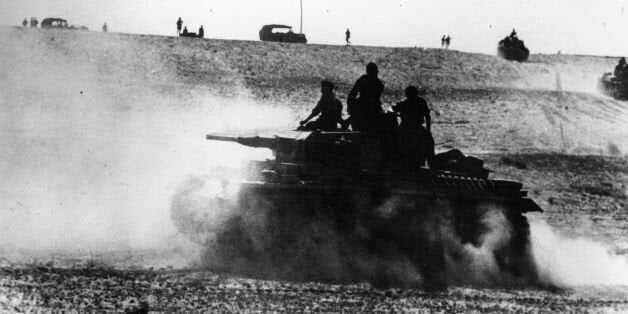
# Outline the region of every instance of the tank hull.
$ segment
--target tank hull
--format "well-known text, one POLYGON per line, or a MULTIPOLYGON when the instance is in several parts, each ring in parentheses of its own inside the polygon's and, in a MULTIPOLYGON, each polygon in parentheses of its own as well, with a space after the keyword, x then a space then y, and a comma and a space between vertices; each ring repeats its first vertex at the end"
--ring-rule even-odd
POLYGON ((521 48, 501 46, 498 46, 497 55, 507 60, 522 62, 526 62, 528 60, 529 54, 529 50, 526 48, 521 49, 521 48))
MULTIPOLYGON (((509 237, 491 250, 500 273, 517 282, 536 280, 536 271, 529 253, 529 228, 523 212, 534 209, 523 198, 469 187, 467 191, 456 190, 452 187, 420 187, 416 181, 396 184, 332 184, 328 182, 290 183, 239 182, 239 193, 230 200, 211 201, 214 206, 229 207, 220 211, 231 213, 218 230, 204 230, 202 234, 211 235, 211 239, 195 239, 206 247, 203 264, 215 271, 240 274, 252 277, 306 281, 345 282, 368 282, 379 287, 402 286, 419 286, 431 289, 441 289, 451 282, 459 283, 465 279, 455 267, 466 259, 463 246, 482 247, 484 239, 496 227, 487 222, 489 216, 499 217, 500 222, 509 232, 509 237)), ((207 225, 194 228, 196 235, 199 229, 215 227, 207 225)))
POLYGON ((598 82, 598 89, 604 94, 620 100, 628 100, 628 81, 623 81, 619 80, 610 73, 605 73, 598 82))

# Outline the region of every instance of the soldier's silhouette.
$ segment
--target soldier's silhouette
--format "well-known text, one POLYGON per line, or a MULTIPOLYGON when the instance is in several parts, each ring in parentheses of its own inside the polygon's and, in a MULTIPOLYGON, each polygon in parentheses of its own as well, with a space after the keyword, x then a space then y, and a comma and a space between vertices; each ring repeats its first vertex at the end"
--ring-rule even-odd
POLYGON ((430 163, 434 155, 434 142, 431 133, 431 123, 430 110, 426 100, 419 95, 418 89, 414 86, 408 86, 405 90, 406 99, 398 103, 392 107, 393 111, 397 112, 401 118, 401 123, 399 127, 399 132, 401 145, 402 159, 404 163, 407 167, 413 167, 424 164, 426 160, 430 163))
POLYGON ((23 27, 27 27, 28 23, 27 19, 25 18, 22 23, 23 27))
POLYGON ((198 31, 198 37, 200 38, 204 38, 204 30, 202 25, 201 25, 198 31))
POLYGON ((189 33, 188 32, 187 27, 184 27, 182 33, 183 34, 185 35, 189 33))
POLYGON ((106 21, 102 27, 102 32, 108 32, 108 29, 106 21))
POLYGON ((338 123, 342 123, 341 112, 342 114, 342 103, 335 97, 334 90, 334 86, 332 82, 326 80, 321 82, 321 97, 317 104, 308 117, 300 122, 299 130, 322 130, 327 131, 336 130, 338 123), (318 116, 317 120, 310 122, 307 121, 318 116))
POLYGON ((444 34, 441 39, 441 48, 444 48, 445 47, 446 37, 444 34))
POLYGON ((347 45, 351 44, 350 39, 351 33, 349 29, 347 27, 346 33, 345 31, 346 39, 346 43, 347 45))
POLYGON ((450 45, 451 41, 451 38, 448 34, 447 37, 445 39, 445 45, 446 49, 448 49, 450 45))
POLYGON ((614 74, 618 80, 624 81, 628 81, 628 65, 626 61, 625 57, 621 57, 619 60, 617 65, 614 70, 614 74))
POLYGON ((365 131, 374 132, 378 131, 378 120, 381 118, 382 110, 380 98, 384 89, 384 85, 378 77, 378 68, 375 63, 371 62, 366 67, 366 75, 361 76, 356 82, 348 95, 347 106, 347 110, 350 115, 350 120, 351 126, 354 131, 365 131))

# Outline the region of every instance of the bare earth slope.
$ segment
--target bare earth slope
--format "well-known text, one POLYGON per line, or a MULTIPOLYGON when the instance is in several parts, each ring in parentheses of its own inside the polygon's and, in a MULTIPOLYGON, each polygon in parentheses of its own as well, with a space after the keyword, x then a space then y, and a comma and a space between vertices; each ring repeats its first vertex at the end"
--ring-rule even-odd
POLYGON ((160 233, 167 233, 167 204, 179 177, 203 169, 212 152, 203 151, 205 131, 243 131, 293 128, 298 118, 307 115, 319 96, 319 80, 330 79, 338 85, 337 94, 342 101, 369 61, 377 62, 386 88, 383 100, 386 107, 401 99, 406 85, 417 84, 426 90, 435 123, 433 130, 439 149, 456 148, 483 156, 494 177, 520 180, 546 212, 530 218, 544 221, 565 235, 587 237, 607 244, 620 256, 628 252, 628 162, 628 104, 600 95, 595 89, 596 79, 614 67, 615 58, 565 55, 531 55, 529 63, 508 62, 493 56, 435 49, 305 45, 86 32, 50 31, 0 27, 0 172, 0 260, 0 312, 53 308, 119 310, 123 299, 130 294, 148 298, 153 309, 164 312, 184 311, 295 311, 308 310, 364 312, 416 310, 470 312, 539 311, 627 311, 626 288, 597 287, 559 292, 515 290, 507 291, 453 288, 438 297, 415 291, 380 292, 363 286, 305 285, 214 277, 207 273, 155 271, 119 271, 88 268, 72 270, 26 265, 19 252, 31 248, 29 255, 41 259, 38 248, 62 248, 67 251, 81 245, 100 253, 133 243, 163 242, 160 233), (86 295, 79 291, 101 291, 86 295))

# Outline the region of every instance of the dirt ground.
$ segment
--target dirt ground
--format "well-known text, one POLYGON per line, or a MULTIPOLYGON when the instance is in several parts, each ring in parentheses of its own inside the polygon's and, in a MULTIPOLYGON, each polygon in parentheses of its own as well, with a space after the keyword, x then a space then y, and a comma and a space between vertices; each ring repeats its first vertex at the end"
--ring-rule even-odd
POLYGON ((432 110, 437 150, 456 148, 484 159, 494 178, 520 181, 545 213, 528 215, 531 221, 542 221, 563 237, 594 240, 626 265, 628 250, 628 104, 596 93, 595 81, 617 61, 613 58, 566 55, 531 55, 529 63, 508 62, 493 56, 435 49, 302 45, 87 32, 49 31, 0 27, 0 41, 13 44, 0 47, 0 130, 0 174, 4 179, 0 188, 0 312, 78 311, 120 312, 130 297, 145 300, 152 312, 448 312, 469 313, 538 312, 628 312, 628 283, 588 284, 558 288, 536 287, 495 288, 453 287, 435 294, 416 289, 377 290, 366 284, 342 285, 257 280, 202 271, 194 259, 185 260, 182 246, 173 237, 167 209, 173 188, 186 174, 203 170, 216 152, 205 148, 204 134, 211 131, 236 132, 291 128, 310 111, 319 95, 319 80, 330 79, 338 85, 337 94, 342 101, 369 61, 377 62, 386 88, 383 98, 385 108, 400 100, 406 84, 416 84, 424 88, 432 110), (146 261, 165 255, 170 259, 158 266, 146 261))

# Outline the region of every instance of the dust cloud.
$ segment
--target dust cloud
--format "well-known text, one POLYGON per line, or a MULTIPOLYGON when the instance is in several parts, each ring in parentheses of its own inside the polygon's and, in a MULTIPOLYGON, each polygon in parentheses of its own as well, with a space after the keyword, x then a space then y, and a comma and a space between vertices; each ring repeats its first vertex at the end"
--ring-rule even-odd
POLYGON ((534 220, 531 224, 533 253, 541 276, 545 280, 558 286, 567 287, 572 287, 586 285, 628 285, 628 258, 624 255, 616 254, 610 246, 585 238, 570 238, 560 234, 544 221, 534 220))
POLYGON ((246 98, 219 98, 199 88, 178 88, 174 72, 155 51, 137 51, 133 43, 122 38, 108 37, 103 45, 84 53, 82 40, 95 40, 75 32, 35 31, 24 38, 16 31, 2 29, 0 41, 14 43, 0 47, 0 173, 3 179, 0 183, 0 249, 42 252, 101 252, 129 250, 165 250, 186 245, 172 225, 168 211, 170 201, 178 184, 191 174, 203 173, 215 165, 238 166, 245 155, 264 159, 270 152, 244 149, 235 145, 212 143, 204 139, 205 133, 220 130, 251 132, 289 123, 291 112, 275 107, 262 106, 246 98), (135 63, 135 67, 128 69, 128 62, 135 63))

